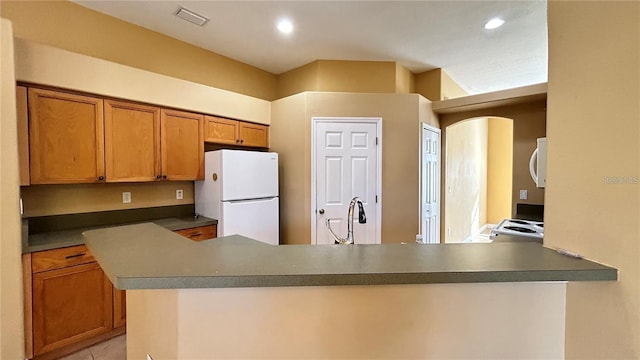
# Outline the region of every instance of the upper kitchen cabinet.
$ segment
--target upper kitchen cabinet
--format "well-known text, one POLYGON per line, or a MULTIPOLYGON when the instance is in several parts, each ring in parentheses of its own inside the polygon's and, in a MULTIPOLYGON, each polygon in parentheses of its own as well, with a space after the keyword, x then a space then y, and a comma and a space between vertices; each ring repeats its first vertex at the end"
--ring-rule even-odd
POLYGON ((162 178, 170 180, 202 180, 204 177, 204 137, 203 130, 204 116, 200 114, 180 111, 161 109, 161 128, 162 178))
POLYGON ((28 139, 29 135, 28 130, 28 111, 27 88, 23 86, 17 86, 16 91, 17 117, 18 145, 20 180, 20 186, 26 186, 30 184, 29 165, 29 143, 28 139))
POLYGON ((227 119, 211 116, 205 116, 205 141, 213 143, 224 144, 237 145, 249 147, 253 147, 268 148, 269 144, 268 131, 268 126, 256 124, 235 120, 227 119))
POLYGON ((106 178, 107 182, 134 182, 153 181, 162 177, 161 168, 160 127, 160 108, 121 101, 105 100, 105 148, 106 178))
POLYGON ((239 121, 210 116, 205 116, 205 141, 222 144, 230 144, 234 145, 238 144, 239 136, 238 138, 239 130, 239 121))
POLYGON ((103 121, 103 99, 34 88, 28 88, 29 118, 30 172, 32 184, 81 183, 102 181, 105 179, 103 121))
POLYGON ((239 131, 239 137, 241 146, 260 147, 267 148, 269 145, 269 130, 268 126, 244 122, 240 122, 239 131))

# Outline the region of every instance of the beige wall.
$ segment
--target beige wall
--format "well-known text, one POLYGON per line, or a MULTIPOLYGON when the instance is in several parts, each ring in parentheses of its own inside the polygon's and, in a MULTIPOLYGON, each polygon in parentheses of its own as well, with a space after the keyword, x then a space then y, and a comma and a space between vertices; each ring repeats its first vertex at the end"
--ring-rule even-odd
POLYGON ((194 187, 193 182, 185 181, 167 181, 165 182, 137 183, 78 184, 58 185, 34 185, 22 188, 22 195, 24 207, 24 217, 31 217, 92 212, 177 205, 194 204, 194 187), (131 192, 131 203, 122 204, 122 195, 124 191, 131 192), (183 200, 175 200, 177 189, 183 190, 183 200))
POLYGON ((590 259, 619 268, 619 281, 599 283, 569 283, 567 288, 566 359, 640 359, 640 157, 640 2, 577 2, 549 1, 548 6, 549 53, 548 108, 548 170, 545 212, 545 245, 572 250, 590 259))
POLYGON ((439 68, 423 72, 415 75, 415 92, 424 96, 432 101, 437 101, 462 97, 468 95, 446 72, 445 70, 439 68))
POLYGON ((10 21, 0 18, 0 175, 0 242, 0 359, 17 359, 24 358, 22 277, 21 256, 21 235, 19 205, 19 180, 17 147, 17 127, 12 26, 10 21))
POLYGON ((16 76, 19 81, 40 84, 118 98, 202 113, 227 117, 266 124, 270 123, 270 102, 265 100, 175 78, 56 48, 16 38, 15 44, 16 62, 16 76), (72 73, 67 69, 73 69, 72 73))
POLYGON ((443 228, 445 243, 463 242, 471 235, 479 233, 479 228, 486 224, 487 218, 487 182, 488 118, 478 118, 457 123, 446 128, 446 140, 445 163, 443 169, 446 180, 446 196, 444 204, 445 212, 445 224, 443 228))
POLYGON ((420 73, 415 75, 415 92, 424 96, 431 101, 437 101, 442 100, 441 96, 442 74, 441 76, 442 69, 438 69, 440 68, 420 73))
POLYGON ((415 93, 415 75, 409 70, 403 66, 396 62, 396 67, 395 82, 396 86, 395 93, 405 93, 403 94, 415 93))
POLYGON ((272 102, 272 123, 270 129, 270 150, 278 152, 279 160, 280 244, 308 244, 311 240, 310 234, 311 230, 310 215, 311 202, 310 187, 310 154, 309 150, 311 146, 310 133, 310 119, 306 115, 308 93, 300 93, 272 102))
POLYGON ((412 241, 419 230, 419 220, 417 211, 419 204, 418 146, 420 138, 419 121, 423 121, 439 128, 437 121, 430 111, 430 103, 422 102, 420 96, 405 94, 369 94, 308 92, 273 102, 271 149, 281 154, 280 162, 281 172, 281 244, 310 243, 311 237, 310 215, 311 211, 311 118, 323 116, 332 117, 382 117, 382 243, 404 242, 412 241))
MULTIPOLYGON (((535 140, 539 137, 544 137, 546 133, 546 101, 534 101, 534 102, 508 106, 440 115, 440 123, 443 130, 443 146, 446 146, 446 128, 450 125, 463 120, 479 117, 499 117, 513 119, 513 169, 512 192, 512 217, 516 213, 516 203, 535 204, 544 204, 544 189, 538 189, 529 174, 529 163, 530 157, 537 145, 535 140), (519 189, 528 190, 528 200, 519 200, 519 189)), ((443 173, 442 199, 445 204, 447 194, 443 191, 446 187, 446 179, 443 173)))
POLYGON ((319 88, 318 80, 319 62, 315 61, 277 76, 277 89, 276 91, 277 99, 279 99, 306 91, 317 91, 319 88))
POLYGON ((318 91, 333 92, 357 92, 380 93, 394 93, 396 89, 396 62, 366 61, 350 61, 328 60, 320 60, 318 63, 318 91))
POLYGON ((469 94, 465 90, 452 79, 445 70, 441 70, 441 100, 451 99, 461 97, 467 96, 469 94))
POLYGON ((530 157, 537 146, 537 138, 546 137, 546 108, 539 108, 530 112, 514 115, 513 130, 513 172, 512 213, 515 214, 516 210, 516 203, 533 204, 544 204, 545 200, 545 190, 537 188, 530 175, 529 166, 530 157), (519 200, 519 190, 527 190, 528 194, 528 200, 519 200))
POLYGON ((178 78, 267 100, 274 100, 276 92, 276 76, 254 67, 126 22, 83 7, 68 1, 1 1, 0 6, 0 15, 13 21, 15 37, 25 39, 82 54, 178 78))
POLYGON ((276 92, 278 99, 305 91, 342 92, 363 93, 413 93, 415 89, 414 75, 406 68, 395 62, 372 61, 318 60, 282 74, 278 75, 277 90, 276 92))
POLYGON ((224 358, 335 359, 561 359, 564 352, 565 283, 527 283, 487 284, 470 284, 389 285, 215 289, 158 290, 132 290, 127 292, 127 359, 144 359, 147 353, 155 359, 220 359, 224 358))
POLYGON ((497 224, 503 219, 511 217, 512 213, 513 154, 513 120, 502 118, 488 118, 487 178, 487 224, 497 224))

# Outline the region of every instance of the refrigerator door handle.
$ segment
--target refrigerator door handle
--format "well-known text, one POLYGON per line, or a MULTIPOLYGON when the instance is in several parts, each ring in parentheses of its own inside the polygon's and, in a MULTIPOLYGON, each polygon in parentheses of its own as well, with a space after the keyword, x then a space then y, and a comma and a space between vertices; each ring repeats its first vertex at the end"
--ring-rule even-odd
POLYGON ((250 199, 230 200, 224 201, 222 202, 233 203, 240 203, 257 202, 270 201, 274 199, 277 199, 278 197, 273 196, 271 197, 256 198, 250 199))

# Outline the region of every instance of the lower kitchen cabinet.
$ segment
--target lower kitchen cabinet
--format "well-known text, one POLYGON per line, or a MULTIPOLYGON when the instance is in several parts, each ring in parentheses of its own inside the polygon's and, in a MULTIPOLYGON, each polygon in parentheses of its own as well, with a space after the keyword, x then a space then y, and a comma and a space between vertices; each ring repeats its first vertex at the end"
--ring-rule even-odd
POLYGON ((60 348, 66 345, 110 331, 112 327, 112 286, 97 263, 92 263, 39 273, 33 275, 33 319, 34 353, 36 355, 60 348))
POLYGON ((75 351, 124 332, 125 318, 125 292, 114 288, 105 274, 84 245, 77 246, 38 252, 23 256, 25 276, 25 334, 27 358, 54 358, 75 351))
POLYGON ((176 230, 175 232, 183 236, 195 241, 201 241, 216 238, 217 236, 217 225, 208 225, 206 226, 202 226, 193 228, 189 228, 180 230, 176 230))
POLYGON ((126 292, 123 290, 113 289, 113 327, 116 328, 122 327, 126 325, 126 292))

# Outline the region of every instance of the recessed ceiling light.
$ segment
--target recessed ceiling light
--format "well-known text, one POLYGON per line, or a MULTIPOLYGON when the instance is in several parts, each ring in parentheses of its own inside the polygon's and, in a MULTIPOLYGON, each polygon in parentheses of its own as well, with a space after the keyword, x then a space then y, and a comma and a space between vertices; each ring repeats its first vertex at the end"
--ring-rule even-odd
POLYGON ((195 24, 199 26, 204 26, 209 20, 209 19, 192 11, 182 7, 179 7, 179 8, 175 14, 177 17, 195 24))
POLYGON ((487 22, 484 26, 484 28, 489 30, 498 28, 498 27, 502 26, 505 22, 506 21, 502 19, 497 17, 495 18, 493 18, 487 22))
POLYGON ((291 21, 287 19, 283 19, 278 22, 277 27, 280 32, 284 34, 290 34, 293 30, 293 25, 291 21))

